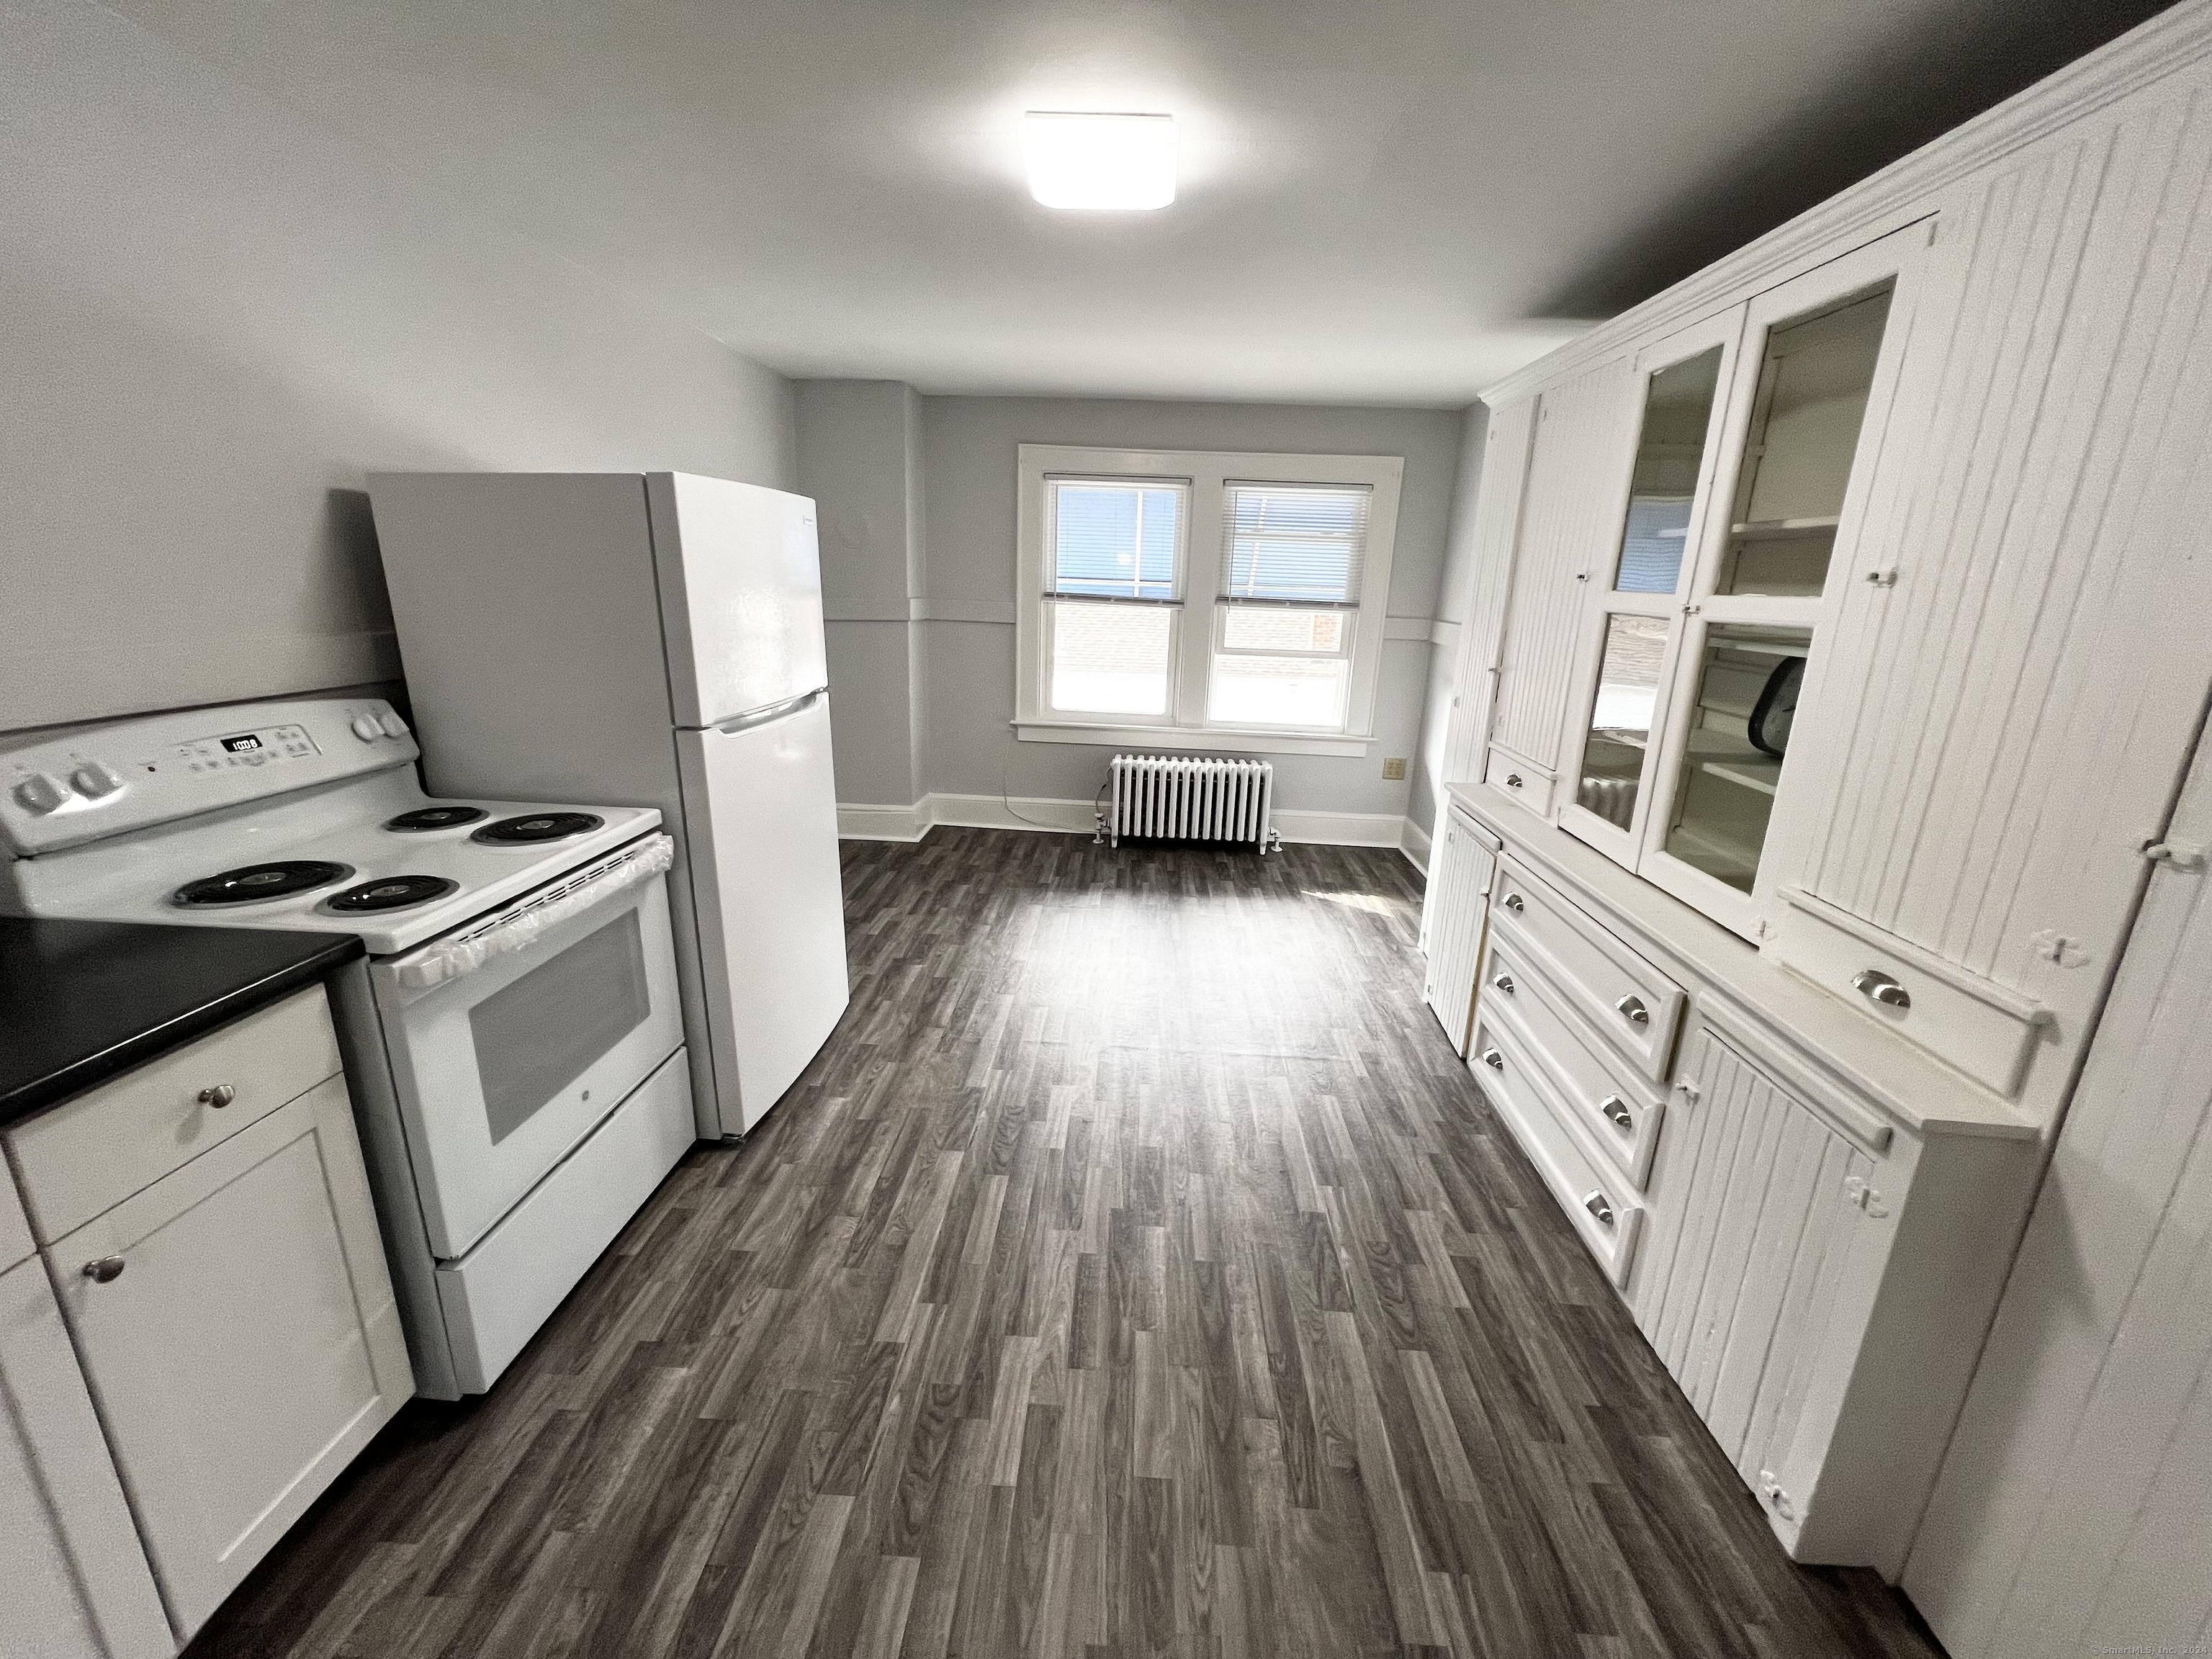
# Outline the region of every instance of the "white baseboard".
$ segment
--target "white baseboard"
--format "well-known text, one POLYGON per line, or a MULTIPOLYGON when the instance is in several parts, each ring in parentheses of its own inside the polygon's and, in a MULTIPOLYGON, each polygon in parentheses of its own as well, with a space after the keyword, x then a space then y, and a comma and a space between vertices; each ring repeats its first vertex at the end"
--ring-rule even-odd
POLYGON ((926 801, 911 805, 840 804, 837 808, 838 830, 841 839, 911 842, 920 841, 932 825, 926 801))
MULTIPOLYGON (((909 842, 919 841, 935 825, 1002 829, 1050 833, 1091 834, 1095 827, 1096 810, 1092 801, 1049 798, 1029 798, 933 792, 911 806, 842 804, 837 808, 841 838, 909 842)), ((1275 827, 1285 842, 1407 849, 1408 832, 1418 834, 1406 819, 1394 815, 1279 810, 1274 814, 1275 827)), ((1425 862, 1427 837, 1422 836, 1417 865, 1425 862)))
POLYGON ((1399 849, 1425 877, 1431 846, 1431 836, 1409 817, 1402 821, 1399 849))

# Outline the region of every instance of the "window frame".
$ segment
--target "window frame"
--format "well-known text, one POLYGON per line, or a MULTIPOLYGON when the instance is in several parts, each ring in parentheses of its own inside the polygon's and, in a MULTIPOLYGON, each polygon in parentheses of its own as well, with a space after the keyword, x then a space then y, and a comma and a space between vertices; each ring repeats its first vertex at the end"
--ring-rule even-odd
POLYGON ((1364 756, 1373 744, 1404 462, 1399 456, 1161 450, 1022 444, 1018 453, 1016 735, 1024 741, 1167 745, 1182 749, 1364 756), (1256 483, 1364 487, 1370 491, 1360 599, 1344 611, 1350 638, 1345 719, 1340 727, 1235 725, 1209 719, 1212 659, 1229 609, 1218 594, 1229 485, 1256 483), (1048 616, 1053 550, 1050 483, 1063 478, 1176 483, 1188 491, 1171 639, 1170 707, 1167 717, 1064 714, 1050 706, 1052 629, 1048 616))

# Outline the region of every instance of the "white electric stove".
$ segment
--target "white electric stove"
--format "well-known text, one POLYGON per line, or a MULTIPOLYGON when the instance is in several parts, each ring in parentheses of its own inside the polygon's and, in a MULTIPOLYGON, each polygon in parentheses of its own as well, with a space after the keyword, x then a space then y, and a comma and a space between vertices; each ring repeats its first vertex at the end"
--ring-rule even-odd
POLYGON ((421 1391, 445 1398, 487 1389, 694 1139, 664 877, 673 851, 655 808, 430 799, 416 781, 414 738, 396 712, 380 700, 305 698, 131 720, 0 748, 0 838, 14 855, 0 871, 0 910, 21 915, 358 934, 370 957, 333 981, 333 1000, 421 1391))

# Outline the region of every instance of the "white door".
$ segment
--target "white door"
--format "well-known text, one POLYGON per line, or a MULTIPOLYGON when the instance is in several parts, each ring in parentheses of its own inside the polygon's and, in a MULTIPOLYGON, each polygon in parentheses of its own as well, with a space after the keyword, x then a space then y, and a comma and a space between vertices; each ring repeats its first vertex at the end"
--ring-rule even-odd
POLYGON ((1444 813, 1443 829, 1433 851, 1430 872, 1428 966, 1423 995, 1461 1055, 1468 1054, 1477 972, 1482 951, 1488 896, 1497 861, 1488 835, 1455 806, 1444 813))
POLYGON ((828 685, 815 506, 807 497, 693 474, 647 474, 647 485, 663 615, 674 724, 700 728, 787 702, 828 685))
MULTIPOLYGON (((168 1659, 175 1645, 42 1262, 31 1259, 0 1273, 0 1651, 45 1659, 168 1659)), ((14 1193, 0 1190, 0 1209, 14 1203, 14 1193)))
POLYGON ((53 1247, 60 1293, 174 1626, 187 1638, 414 1392, 343 1079, 333 1077, 64 1237, 53 1247), (121 1268, 98 1279, 81 1270, 92 1261, 121 1268))
POLYGON ((794 712, 761 724, 676 734, 684 797, 684 819, 721 1134, 741 1133, 759 1120, 791 1085, 827 1039, 848 1001, 829 706, 825 693, 794 712))

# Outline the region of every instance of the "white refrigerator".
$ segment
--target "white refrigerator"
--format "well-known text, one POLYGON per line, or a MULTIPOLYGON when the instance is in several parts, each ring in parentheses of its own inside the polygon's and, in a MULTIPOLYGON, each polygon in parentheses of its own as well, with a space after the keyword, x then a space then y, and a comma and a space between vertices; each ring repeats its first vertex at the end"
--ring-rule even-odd
POLYGON ((680 988, 702 1136, 732 1137, 751 1128, 805 1069, 848 1001, 814 502, 785 492, 690 474, 372 474, 368 489, 428 785, 433 794, 659 805, 679 848, 670 881, 680 988))

